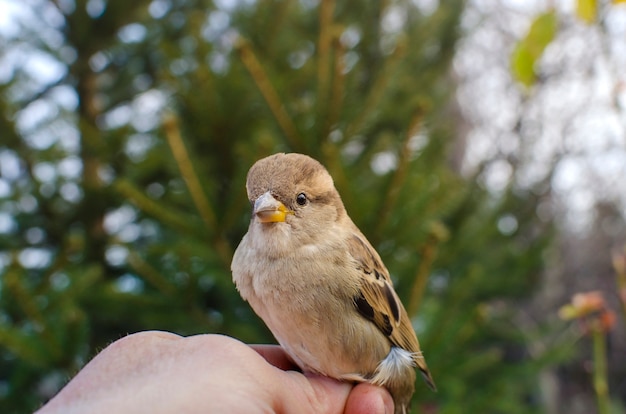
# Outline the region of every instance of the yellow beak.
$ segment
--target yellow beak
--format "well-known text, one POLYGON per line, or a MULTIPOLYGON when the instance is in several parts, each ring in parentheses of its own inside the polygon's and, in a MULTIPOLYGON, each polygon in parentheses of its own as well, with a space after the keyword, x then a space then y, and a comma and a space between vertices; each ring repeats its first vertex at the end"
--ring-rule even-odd
POLYGON ((253 214, 256 215, 259 222, 266 223, 285 222, 287 214, 294 214, 294 212, 288 209, 284 204, 277 200, 268 192, 266 192, 257 199, 254 204, 253 214))

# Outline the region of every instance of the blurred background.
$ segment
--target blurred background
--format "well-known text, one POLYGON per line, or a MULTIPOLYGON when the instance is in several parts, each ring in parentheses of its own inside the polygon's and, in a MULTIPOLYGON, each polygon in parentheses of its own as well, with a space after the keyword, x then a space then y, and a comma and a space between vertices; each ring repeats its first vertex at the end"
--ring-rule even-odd
POLYGON ((440 392, 432 393, 419 383, 413 405, 414 413, 626 413, 626 223, 626 3, 622 0, 487 1, 475 0, 390 0, 377 2, 317 0, 0 0, 0 413, 28 413, 49 399, 100 349, 128 333, 159 328, 180 334, 223 333, 248 342, 273 342, 272 336, 234 289, 229 268, 232 254, 248 226, 250 210, 245 193, 245 172, 258 159, 278 151, 307 153, 328 166, 352 218, 381 254, 410 313, 440 392))

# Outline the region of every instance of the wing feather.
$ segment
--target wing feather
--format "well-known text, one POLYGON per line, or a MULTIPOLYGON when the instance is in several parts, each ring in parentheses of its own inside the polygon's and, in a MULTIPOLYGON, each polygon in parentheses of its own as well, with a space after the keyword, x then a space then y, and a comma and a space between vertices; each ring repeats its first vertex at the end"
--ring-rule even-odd
POLYGON ((348 242, 349 252, 355 261, 358 270, 362 272, 362 281, 358 295, 354 299, 355 305, 360 314, 377 326, 383 334, 387 336, 392 345, 410 351, 414 356, 414 362, 422 372, 426 381, 431 388, 436 389, 420 350, 420 346, 407 313, 394 290, 388 271, 376 251, 362 235, 355 232, 348 242))

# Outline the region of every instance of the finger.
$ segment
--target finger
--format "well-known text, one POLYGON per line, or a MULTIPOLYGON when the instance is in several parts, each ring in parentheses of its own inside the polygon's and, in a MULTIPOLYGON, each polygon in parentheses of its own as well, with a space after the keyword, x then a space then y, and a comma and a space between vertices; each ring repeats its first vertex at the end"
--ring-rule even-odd
POLYGON ((276 367, 283 370, 295 370, 300 371, 299 367, 294 363, 280 346, 276 345, 250 345, 250 347, 263 357, 267 362, 276 367))
MULTIPOLYGON (((361 383, 352 388, 352 384, 342 382, 326 377, 307 373, 303 375, 295 372, 288 376, 292 378, 288 387, 280 387, 280 395, 278 399, 283 412, 308 412, 319 413, 368 414, 393 414, 394 410, 393 400, 386 389, 366 383, 361 383), (290 392, 285 393, 286 388, 291 388, 290 392)), ((280 346, 274 345, 251 345, 251 347, 269 363, 282 370, 293 370, 298 368, 280 346)))
POLYGON ((360 383, 354 387, 348 398, 344 414, 392 414, 394 411, 394 406, 392 398, 388 391, 384 388, 366 383, 360 383))

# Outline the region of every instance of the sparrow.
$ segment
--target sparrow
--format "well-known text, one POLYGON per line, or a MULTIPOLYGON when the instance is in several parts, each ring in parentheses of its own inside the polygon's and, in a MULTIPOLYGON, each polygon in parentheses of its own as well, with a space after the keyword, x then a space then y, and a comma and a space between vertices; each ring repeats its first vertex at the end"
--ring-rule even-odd
POLYGON ((303 371, 322 375, 344 381, 367 382, 387 388, 394 400, 396 414, 406 414, 414 390, 415 368, 419 369, 430 388, 436 389, 409 317, 393 287, 390 276, 379 255, 348 215, 330 174, 318 161, 306 155, 294 153, 278 153, 257 161, 249 170, 246 181, 247 194, 253 210, 248 230, 234 253, 231 268, 234 282, 238 291, 268 327, 289 356, 303 371))

